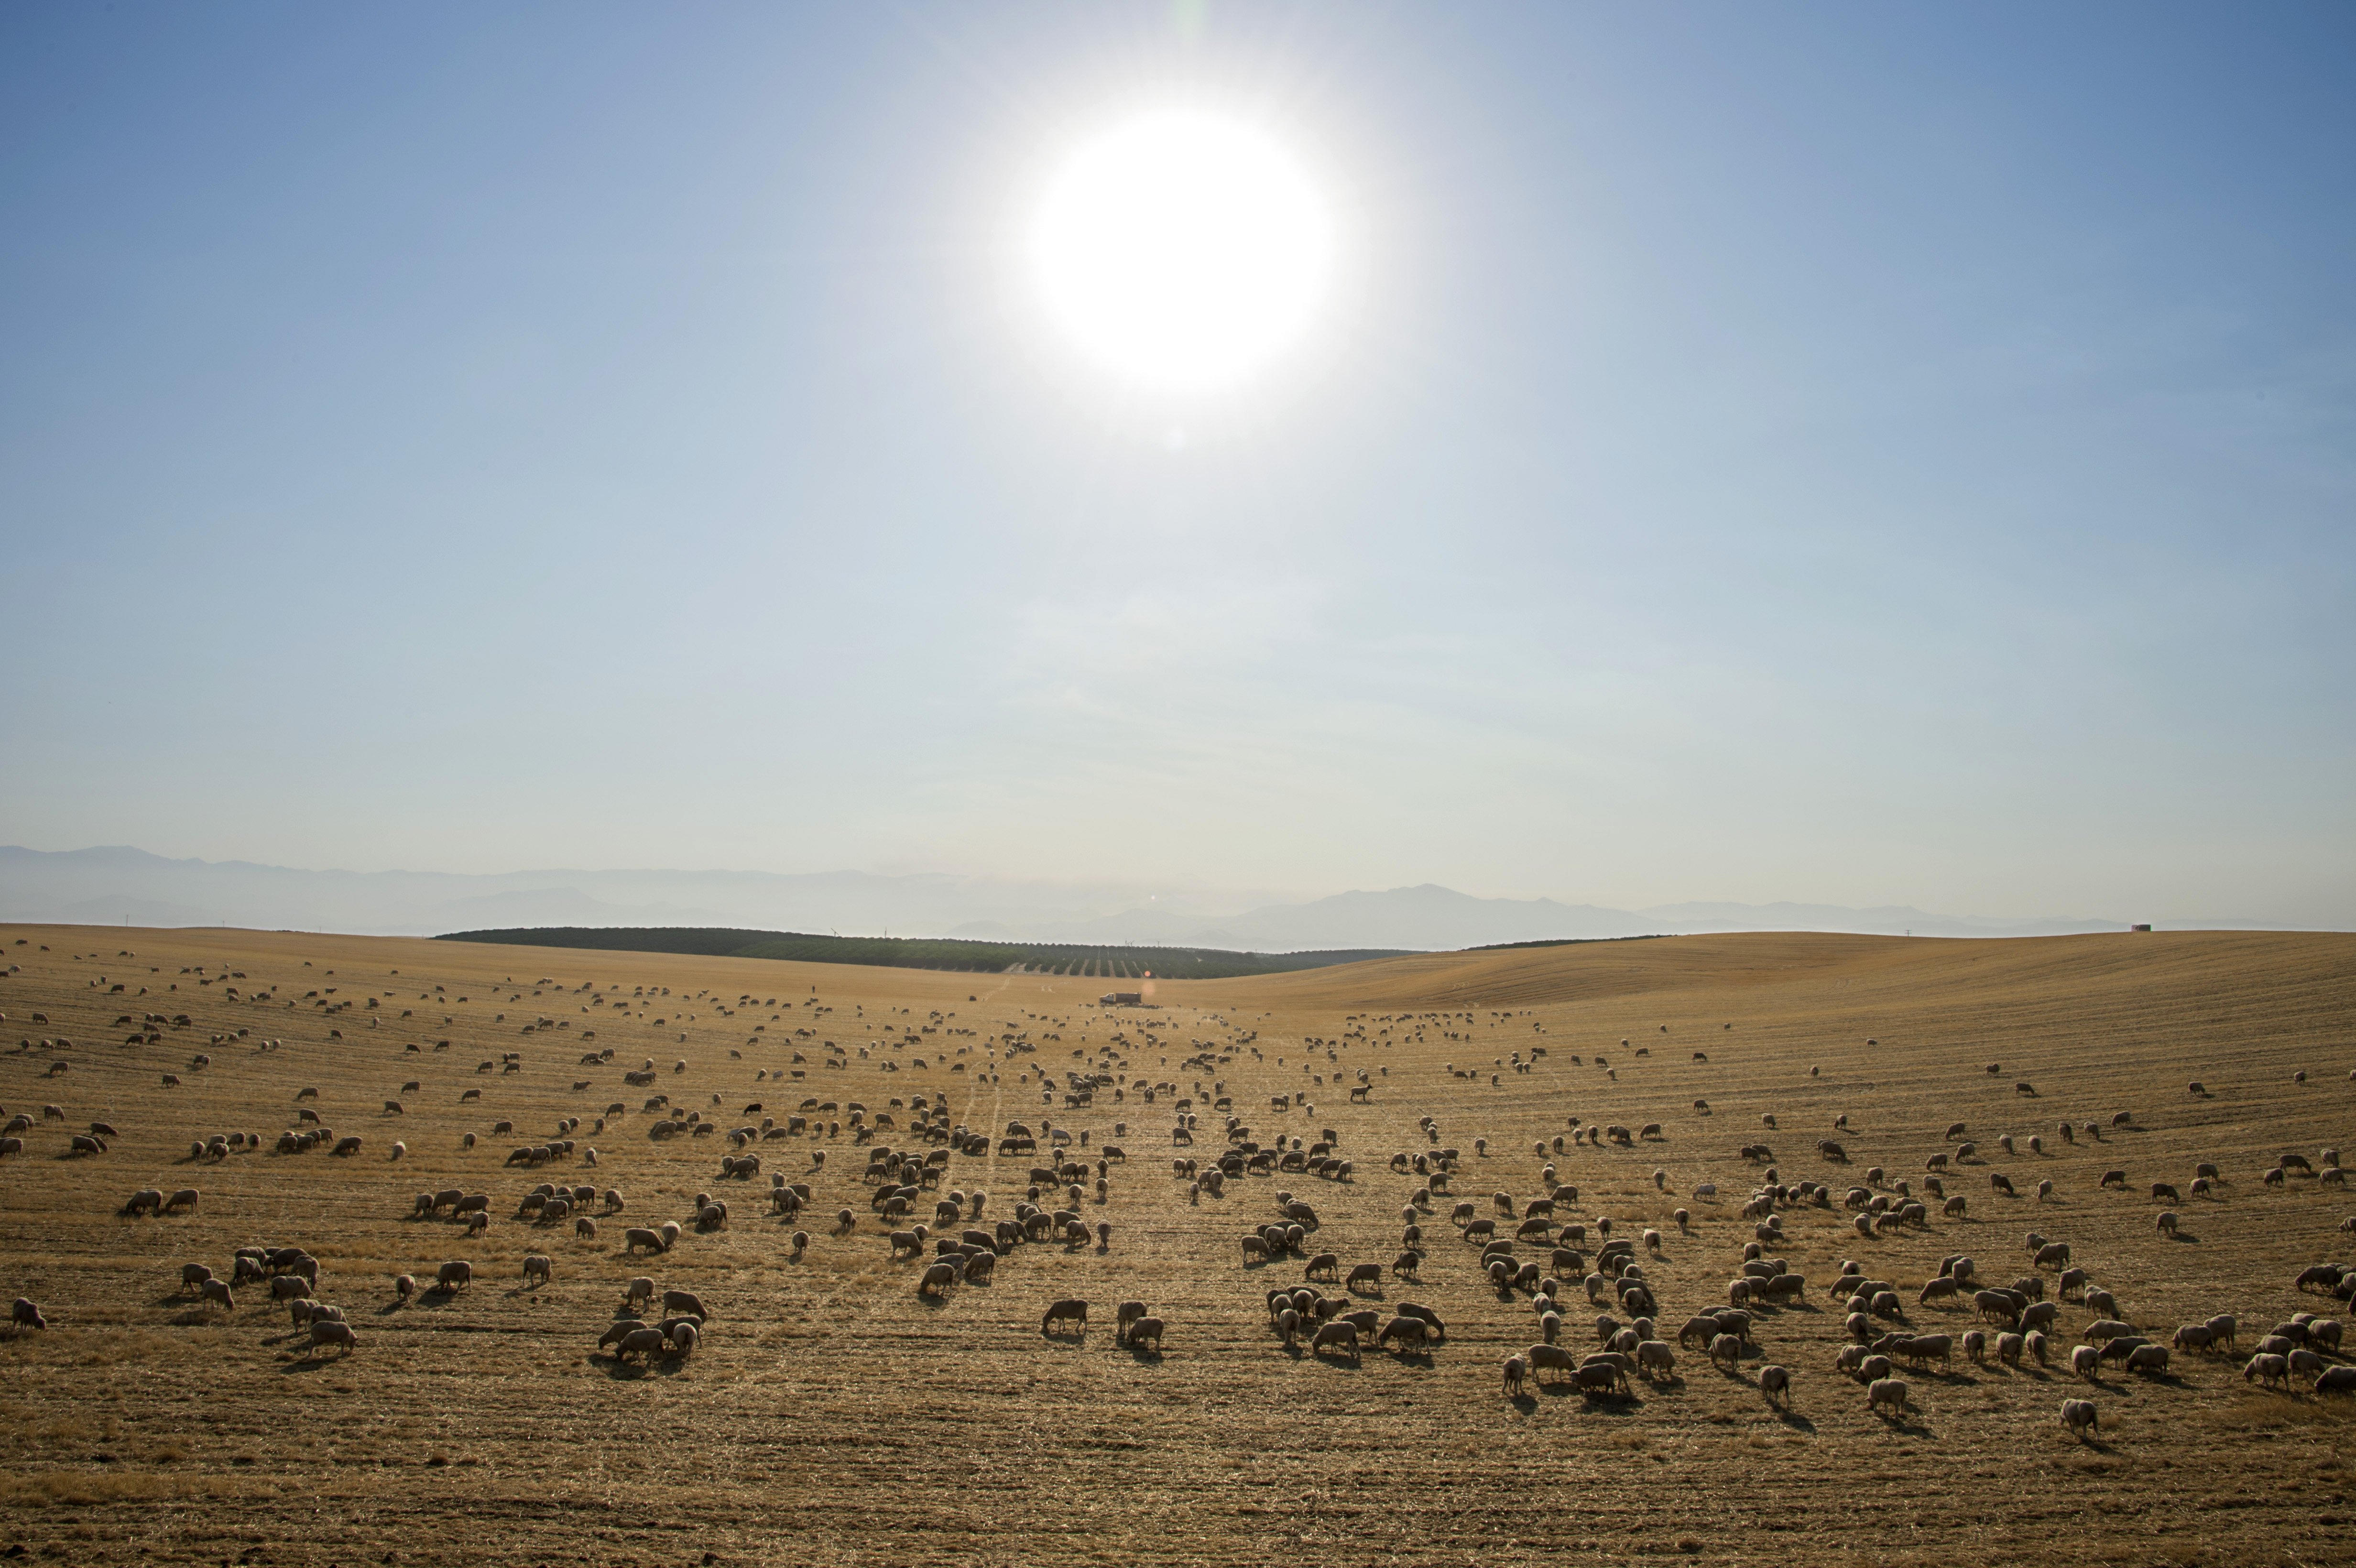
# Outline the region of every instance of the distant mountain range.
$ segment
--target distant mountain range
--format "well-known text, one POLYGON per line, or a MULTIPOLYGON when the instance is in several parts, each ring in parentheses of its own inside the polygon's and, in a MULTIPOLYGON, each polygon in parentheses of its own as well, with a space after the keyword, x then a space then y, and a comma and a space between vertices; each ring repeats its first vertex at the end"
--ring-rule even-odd
MULTIPOLYGON (((1991 918, 1944 915, 1904 906, 1864 909, 1813 904, 1684 903, 1629 911, 1540 900, 1483 899, 1431 884, 1282 903, 1233 894, 1226 912, 1218 894, 1156 895, 1137 885, 1066 886, 946 876, 659 870, 557 870, 485 874, 308 870, 247 863, 172 859, 122 847, 51 852, 0 846, 0 920, 162 926, 216 925, 421 935, 501 926, 701 926, 995 941, 1202 947, 1267 953, 1352 948, 1443 950, 1529 941, 1746 930, 1799 930, 1964 937, 2072 933, 2126 929, 2126 921, 2077 918, 1991 918)), ((2167 920, 2177 928, 2269 928, 2244 920, 2167 920)))

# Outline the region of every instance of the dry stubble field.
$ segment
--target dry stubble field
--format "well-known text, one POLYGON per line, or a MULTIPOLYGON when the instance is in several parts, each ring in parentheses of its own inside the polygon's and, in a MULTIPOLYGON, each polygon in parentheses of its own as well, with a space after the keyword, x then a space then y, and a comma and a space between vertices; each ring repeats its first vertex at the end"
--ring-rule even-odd
MULTIPOLYGON (((1917 1329, 1963 1331, 1971 1314, 1913 1301, 1944 1254, 1969 1252, 1998 1283, 2030 1272, 2026 1232, 2063 1240, 2147 1330, 2231 1311, 2254 1328, 2338 1304, 2292 1286, 2303 1265, 2352 1257, 2345 1190, 2260 1177, 2285 1152, 2316 1159, 2356 1131, 2356 938, 2221 933, 1959 943, 1799 935, 1694 937, 1419 958, 1248 981, 1161 984, 1152 1009, 1098 1009, 1100 982, 239 932, 2 926, 0 1115, 32 1114, 25 1154, 0 1162, 0 1288, 38 1301, 53 1326, 0 1342, 0 1555, 80 1563, 1520 1563, 1536 1561, 2317 1563, 2356 1560, 2356 1401, 2254 1391, 2230 1360, 2179 1353, 2165 1379, 1972 1366, 1911 1375, 1912 1410, 1885 1421, 1832 1363, 1847 1336, 1827 1286, 1847 1258, 1901 1285, 1917 1329), (1244 1264, 1237 1243, 1289 1187, 1321 1211, 1315 1247, 1387 1264, 1415 1180, 1387 1168, 1427 1115, 1464 1157, 1453 1197, 1540 1193, 1535 1143, 1585 1122, 1663 1125, 1661 1142, 1551 1156, 1582 1220, 1665 1232, 1651 1275, 1668 1327, 1720 1302, 1753 1229, 1737 1211, 1762 1176, 1739 1146, 1768 1142, 1784 1180, 1912 1179, 1962 1120, 1988 1159, 1949 1173, 1968 1216, 1865 1241, 1842 1208, 1786 1210, 1783 1256, 1810 1281, 1804 1305, 1762 1312, 1756 1352, 1728 1374, 1694 1351, 1626 1401, 1500 1389, 1501 1360, 1538 1338, 1526 1296, 1491 1290, 1439 1201, 1419 1285, 1384 1286, 1445 1317, 1447 1339, 1425 1356, 1289 1354, 1269 1328, 1263 1296, 1301 1264, 1244 1264), (768 1168, 752 1183, 716 1180, 724 1137, 655 1138, 621 1072, 653 1058, 661 1093, 729 1128, 819 1098, 892 1114, 900 1147, 919 1092, 975 1129, 1047 1120, 1129 1150, 1109 1170, 1110 1247, 1019 1246, 987 1284, 920 1303, 914 1262, 892 1262, 850 1132, 756 1143, 768 1168), (1172 1096, 1042 1109, 1039 1077, 1087 1064, 1128 1080, 1225 1086, 1257 1141, 1335 1131, 1353 1179, 1250 1177, 1194 1204, 1171 1172, 1172 1096), (258 1242, 306 1247, 359 1334, 356 1354, 316 1359, 259 1289, 223 1313, 181 1293, 178 1266, 258 1242), (622 1368, 593 1348, 638 1273, 701 1294, 714 1316, 691 1359, 622 1368), (359 1153, 188 1158, 191 1139, 294 1126, 300 1089, 359 1153), (629 1204, 592 1243, 513 1216, 539 1180, 617 1187, 629 1204), (651 1259, 622 1256, 620 1225, 686 1219, 699 1189, 731 1199, 731 1225, 651 1259), (2147 1188, 2206 1159, 2229 1179, 2163 1240, 2147 1188), (771 1170, 812 1182, 811 1247, 798 1263, 762 1198, 771 1170), (601 1162, 529 1171, 501 1162, 570 1115, 601 1162), (416 1192, 449 1186, 492 1195, 488 1233, 409 1217, 416 1192), (1109 1308, 1135 1296, 1169 1322, 1160 1357, 1116 1347, 1109 1308), (396 1303, 391 1279, 463 1256, 478 1270, 471 1290, 396 1303), (193 1215, 122 1219, 123 1198, 145 1185, 202 1191, 193 1215), (1085 1336, 1045 1338, 1041 1310, 1062 1295, 1096 1305, 1085 1336), (2072 1441, 2055 1414, 2074 1392, 2099 1403, 2100 1440, 2072 1441), (1793 1370, 1791 1413, 1768 1409, 1754 1381, 1762 1360, 1793 1370), (67 1136, 101 1119, 121 1130, 105 1154, 68 1157, 67 1136), (1814 1146, 1845 1113, 1850 1166, 1826 1165, 1814 1146), (522 1257, 552 1255, 553 1283, 525 1289, 522 1257), (2057 1142, 2062 1120, 2104 1124, 2103 1141, 2057 1142), (126 1044, 147 1013, 191 1020, 126 1044), (1365 1070, 1371 1103, 1348 1104, 1344 1083, 1365 1070)), ((988 1192, 994 1218, 1024 1195, 1028 1156, 955 1157, 943 1187, 988 1192)), ((1574 1288, 1565 1341, 1583 1350, 1592 1313, 1574 1288)), ((2069 1304, 2054 1342, 2064 1356, 2088 1314, 2069 1304)), ((1223 1144, 1205 1092, 1196 1157, 1223 1144)))

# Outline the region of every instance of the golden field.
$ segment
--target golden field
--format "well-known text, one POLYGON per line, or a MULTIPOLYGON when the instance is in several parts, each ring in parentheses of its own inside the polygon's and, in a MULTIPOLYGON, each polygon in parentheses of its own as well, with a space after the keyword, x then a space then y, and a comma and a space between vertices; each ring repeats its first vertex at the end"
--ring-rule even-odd
MULTIPOLYGON (((2146 1334, 2232 1311, 2250 1341, 2291 1313, 2343 1307, 2292 1282, 2311 1263, 2356 1260, 2356 1199, 2316 1178, 2263 1183, 2268 1167, 2356 1138, 2356 936, 2171 933, 1992 942, 1740 934, 1443 955, 1247 980, 1159 984, 1150 1008, 1098 1008, 1102 982, 235 931, 0 926, 0 1117, 30 1115, 24 1153, 0 1159, 0 1293, 37 1301, 50 1324, 0 1345, 0 1560, 288 1563, 1531 1563, 1576 1562, 2302 1563, 2356 1561, 2356 1400, 2254 1389, 2234 1358, 2179 1352, 2165 1377, 2066 1371, 2083 1307, 2062 1306, 2053 1365, 1911 1371, 1908 1412, 1879 1417, 1833 1360, 1849 1338, 1828 1287, 1847 1259, 1899 1286, 1914 1329, 1962 1334, 1971 1310, 1914 1301, 1944 1256, 1967 1252, 1996 1284, 2033 1273, 2025 1234, 2062 1240, 2146 1334), (1501 1388, 1500 1362, 1539 1338, 1526 1293, 1493 1290, 1448 1219, 1453 1200, 1540 1197, 1545 1163, 1580 1195, 1558 1218, 1664 1234, 1644 1263, 1665 1332, 1725 1298, 1754 1227, 1738 1212, 1764 1171, 1737 1150, 1769 1144, 1783 1180, 1830 1182, 1832 1207, 1785 1207, 1780 1255, 1809 1281, 1804 1303, 1759 1312, 1755 1349, 1731 1372, 1682 1349, 1675 1375, 1617 1399, 1501 1388), (1128 1151, 1079 1207, 1110 1244, 1024 1243, 983 1284, 920 1301, 917 1261, 892 1261, 846 1107, 893 1115, 879 1142, 904 1148, 918 1093, 979 1132, 1047 1121, 1128 1151), (1302 1277, 1300 1259, 1247 1265, 1238 1244, 1288 1188, 1320 1213, 1312 1250, 1389 1264, 1417 1179, 1388 1158, 1444 1145, 1462 1151, 1453 1191, 1427 1214, 1420 1283, 1382 1285, 1445 1317, 1446 1339, 1422 1355, 1289 1352, 1269 1328, 1264 1293, 1302 1277), (359 1336, 355 1351, 317 1356, 260 1288, 225 1312, 180 1289, 180 1267, 255 1243, 305 1247, 359 1336), (1173 1095, 1129 1093, 1133 1082, 1175 1083, 1199 1117, 1195 1158, 1223 1147, 1215 1083, 1260 1144, 1333 1130, 1352 1178, 1250 1175, 1195 1201, 1172 1170, 1173 1095), (1839 1195, 1875 1165, 1916 1187, 1958 1121, 1981 1152, 1945 1174, 1967 1214, 1861 1239, 1839 1195), (700 1294, 712 1313, 694 1355, 622 1366, 595 1347, 636 1275, 700 1294), (729 1129, 831 1100, 840 1131, 759 1141, 756 1179, 719 1179, 725 1136, 648 1136, 651 1093, 729 1129), (590 1240, 516 1216, 539 1181, 617 1188, 628 1204, 590 1240), (306 1108, 360 1150, 191 1159, 190 1142, 238 1130, 273 1141, 306 1108), (624 1257, 622 1226, 690 1220, 698 1191, 730 1200, 729 1224, 653 1257, 624 1257), (412 1215, 415 1194, 449 1187, 491 1195, 487 1232, 412 1215), (2150 1182, 2187 1184, 2203 1160, 2225 1179, 2160 1236, 2150 1182), (573 1115, 598 1165, 505 1166, 573 1115), (1112 1304, 1137 1297, 1169 1325, 1160 1356, 1115 1344, 1112 1304), (1040 1072, 1114 1073, 1087 1107, 1042 1106, 1040 1072), (194 1213, 134 1220, 117 1211, 140 1188, 199 1189, 194 1213), (399 1301, 391 1282, 466 1258, 474 1286, 399 1301), (1631 1149, 1572 1146, 1569 1119, 1662 1129, 1631 1149), (1044 1336, 1044 1307, 1071 1295, 1093 1305, 1086 1335, 1044 1336), (811 1185, 812 1207, 790 1223, 768 1213, 769 1174, 811 1185), (2100 1406, 2094 1442, 2062 1431, 2060 1401, 2083 1393, 2100 1406), (1791 1369, 1789 1413, 1762 1401, 1760 1364, 1791 1369), (67 1139, 102 1120, 119 1130, 103 1153, 70 1156, 67 1139), (552 1282, 527 1288, 522 1259, 549 1255, 552 1282), (621 1079, 651 1058, 651 1090, 621 1079)), ((956 1154, 943 1180, 1008 1217, 1033 1158, 956 1154)), ((1595 1309, 1567 1285, 1564 1343, 1584 1353, 1595 1309)))

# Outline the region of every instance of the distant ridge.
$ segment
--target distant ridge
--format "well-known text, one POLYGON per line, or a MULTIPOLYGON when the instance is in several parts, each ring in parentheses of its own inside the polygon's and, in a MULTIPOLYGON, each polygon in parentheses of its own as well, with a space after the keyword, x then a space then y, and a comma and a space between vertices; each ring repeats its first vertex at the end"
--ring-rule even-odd
POLYGON ((435 940, 599 950, 679 954, 986 973, 1025 972, 1123 979, 1217 979, 1290 972, 1406 955, 1411 950, 1369 949, 1272 954, 1148 945, 1107 945, 843 936, 713 927, 557 927, 494 929, 444 933, 435 940))
MULTIPOLYGON (((1277 954, 1458 950, 1510 943, 1739 931, 1794 931, 1946 937, 2027 936, 2127 930, 2127 919, 1949 915, 1901 904, 1861 908, 1810 903, 1687 902, 1627 910, 1551 900, 1476 897, 1437 884, 1354 891, 1293 902, 1266 890, 1162 887, 1110 880, 1069 884, 924 873, 544 869, 493 873, 331 870, 164 858, 125 847, 44 851, 0 844, 0 921, 167 926, 219 925, 412 935, 466 930, 586 927, 903 933, 981 943, 1277 954)), ((2269 923, 2166 908, 2132 912, 2165 929, 2279 929, 2269 923)))

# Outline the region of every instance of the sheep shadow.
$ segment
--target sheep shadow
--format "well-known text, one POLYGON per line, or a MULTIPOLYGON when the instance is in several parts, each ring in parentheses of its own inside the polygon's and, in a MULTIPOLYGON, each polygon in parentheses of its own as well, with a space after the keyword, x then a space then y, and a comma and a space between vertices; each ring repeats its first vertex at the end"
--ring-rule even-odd
POLYGON ((1508 1395, 1507 1402, 1517 1413, 1526 1416, 1535 1413, 1537 1407, 1537 1399, 1526 1392, 1508 1395))
POLYGON ((2180 1228, 2168 1235, 2165 1239, 2175 1242, 2188 1243, 2198 1243, 2201 1239, 2199 1233, 2180 1228))
POLYGON ((1817 1431, 1815 1423, 1789 1405, 1776 1405, 1770 1403, 1769 1408, 1783 1426, 1812 1435, 1817 1431))
POLYGON ((589 1359, 592 1364, 601 1364, 605 1374, 610 1381, 637 1381, 652 1374, 653 1368, 650 1362, 630 1362, 610 1354, 592 1355, 589 1359))
POLYGON ((1127 1350, 1132 1360, 1141 1365, 1159 1366, 1163 1359, 1163 1353, 1158 1344, 1149 1346, 1140 1343, 1123 1341, 1121 1348, 1127 1350))
POLYGON ((1388 1354, 1393 1364, 1429 1370, 1435 1365, 1434 1359, 1429 1350, 1420 1349, 1403 1349, 1391 1350, 1388 1354))
POLYGON ((1903 1435, 1927 1438, 1933 1435, 1931 1428, 1910 1410, 1902 1410, 1893 1414, 1885 1408, 1878 1408, 1871 1413, 1880 1420, 1887 1430, 1903 1435))

